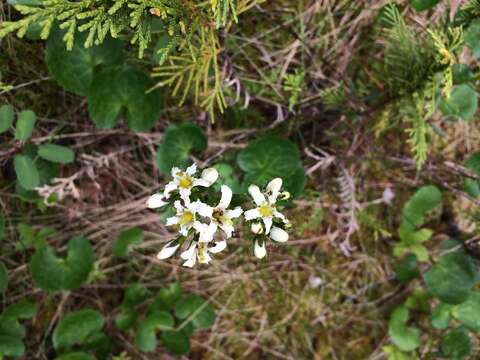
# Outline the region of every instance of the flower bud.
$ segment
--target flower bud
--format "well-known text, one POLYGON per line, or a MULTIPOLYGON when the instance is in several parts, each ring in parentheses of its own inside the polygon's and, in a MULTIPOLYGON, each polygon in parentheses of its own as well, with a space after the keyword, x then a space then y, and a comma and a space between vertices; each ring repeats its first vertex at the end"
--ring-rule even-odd
POLYGON ((217 180, 219 175, 217 170, 215 168, 209 167, 211 168, 204 169, 202 172, 202 179, 206 181, 211 185, 217 180))
POLYGON ((258 240, 255 241, 254 250, 254 254, 257 258, 261 259, 265 257, 266 256, 266 252, 265 243, 264 241, 259 242, 258 240))
POLYGON ((262 234, 264 231, 263 227, 261 223, 254 223, 251 225, 251 229, 252 233, 256 234, 257 235, 262 234))
POLYGON ((285 242, 287 241, 289 237, 288 233, 284 230, 280 228, 276 227, 272 227, 270 234, 271 239, 278 242, 285 242))
POLYGON ((280 200, 287 200, 289 199, 291 195, 288 191, 283 191, 285 192, 281 192, 280 195, 280 200))

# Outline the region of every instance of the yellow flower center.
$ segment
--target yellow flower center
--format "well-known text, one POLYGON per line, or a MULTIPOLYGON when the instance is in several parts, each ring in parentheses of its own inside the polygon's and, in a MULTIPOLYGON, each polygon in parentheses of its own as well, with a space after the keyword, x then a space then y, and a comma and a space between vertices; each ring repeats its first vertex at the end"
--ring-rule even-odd
POLYGON ((191 223, 193 221, 194 217, 192 213, 188 211, 184 211, 181 217, 180 223, 183 224, 191 223))
POLYGON ((262 217, 268 217, 272 215, 273 211, 271 207, 267 205, 263 205, 259 207, 259 211, 262 217))
POLYGON ((179 182, 179 186, 182 188, 190 188, 192 184, 192 182, 189 176, 188 175, 184 175, 180 177, 179 182))

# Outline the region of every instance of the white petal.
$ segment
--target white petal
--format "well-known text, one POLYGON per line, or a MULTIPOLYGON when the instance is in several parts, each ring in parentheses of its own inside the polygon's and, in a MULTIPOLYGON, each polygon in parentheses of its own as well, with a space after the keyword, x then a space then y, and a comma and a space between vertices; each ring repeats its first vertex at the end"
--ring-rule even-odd
POLYGON ((168 202, 166 202, 165 203, 163 194, 157 193, 151 196, 150 196, 146 203, 147 207, 152 209, 159 208, 168 204, 168 202))
POLYGON ((211 218, 213 214, 213 208, 210 206, 198 200, 190 204, 189 209, 192 213, 197 213, 205 217, 211 218))
POLYGON ((254 254, 257 258, 261 259, 265 257, 266 253, 265 243, 263 240, 261 243, 257 240, 255 241, 254 250, 254 254))
POLYGON ((191 258, 193 259, 189 259, 182 264, 182 266, 186 267, 193 268, 193 266, 194 266, 196 262, 196 258, 191 258))
POLYGON ((220 252, 224 250, 227 246, 227 243, 224 239, 223 241, 215 242, 215 245, 209 249, 210 252, 215 254, 220 252))
POLYGON ((173 216, 166 219, 166 226, 172 226, 178 224, 180 220, 180 217, 176 216, 173 216))
POLYGON ((208 186, 213 185, 211 184, 215 183, 218 178, 219 175, 217 170, 216 169, 211 167, 211 168, 204 169, 202 172, 201 178, 206 181, 209 185, 208 186))
POLYGON ((252 223, 251 228, 252 233, 257 234, 262 234, 264 230, 262 225, 263 224, 255 222, 257 223, 252 223))
POLYGON ((261 217, 261 215, 258 209, 259 208, 254 208, 256 209, 251 209, 245 212, 244 211, 244 216, 247 221, 248 221, 261 217))
POLYGON ((187 237, 189 231, 192 226, 191 224, 182 224, 180 227, 179 233, 184 236, 187 237))
POLYGON ((232 190, 226 185, 222 185, 221 188, 221 198, 219 203, 217 207, 221 209, 227 209, 230 204, 232 197, 232 190))
POLYGON ((195 259, 196 257, 196 250, 197 244, 196 242, 192 242, 188 249, 181 253, 180 257, 184 260, 193 259, 191 258, 195 259))
POLYGON ((180 245, 177 243, 176 245, 172 246, 170 245, 176 241, 174 240, 166 244, 158 254, 157 253, 157 258, 160 260, 166 259, 172 256, 176 251, 180 245))
POLYGON ((182 213, 184 210, 185 209, 179 200, 177 200, 174 202, 174 206, 177 212, 178 213, 182 213))
POLYGON ((269 201, 271 204, 275 203, 278 196, 280 192, 282 185, 282 179, 280 178, 276 178, 272 180, 271 180, 267 186, 266 189, 268 193, 270 193, 269 197, 269 201))
POLYGON ((273 213, 274 217, 281 219, 284 223, 287 223, 288 221, 284 215, 276 210, 273 213))
POLYGON ((177 167, 172 167, 171 172, 172 177, 174 178, 178 175, 177 174, 181 172, 181 169, 177 167))
POLYGON ((198 258, 200 263, 204 264, 208 264, 212 259, 208 252, 208 249, 206 248, 202 249, 199 249, 199 251, 198 258))
POLYGON ((199 223, 201 222, 195 222, 194 227, 197 231, 199 234, 199 242, 203 243, 212 241, 215 233, 217 230, 217 226, 218 225, 213 222, 209 224, 199 223))
POLYGON ((178 184, 175 182, 177 181, 169 181, 171 182, 167 183, 164 189, 164 195, 166 199, 168 199, 173 191, 177 190, 178 188, 178 184))
POLYGON ((270 234, 271 239, 278 242, 286 242, 288 239, 289 238, 289 234, 284 230, 280 228, 276 227, 272 227, 270 234))
POLYGON ((269 234, 272 224, 272 217, 264 217, 263 220, 265 227, 265 234, 269 234))
POLYGON ((180 197, 187 203, 187 202, 191 202, 190 201, 191 188, 179 188, 180 197))
POLYGON ((264 196, 257 185, 250 185, 248 189, 248 191, 252 197, 254 201, 258 206, 262 205, 265 201, 265 197, 264 196))
POLYGON ((234 227, 231 225, 230 224, 222 223, 220 226, 222 230, 223 230, 225 234, 227 239, 232 237, 234 231, 234 227))
POLYGON ((195 163, 192 164, 192 165, 187 168, 185 172, 187 172, 185 173, 191 176, 195 174, 197 170, 197 167, 195 163))
POLYGON ((236 207, 235 209, 231 210, 226 210, 225 213, 226 216, 231 219, 236 218, 237 218, 243 213, 243 209, 242 211, 241 207, 236 207))

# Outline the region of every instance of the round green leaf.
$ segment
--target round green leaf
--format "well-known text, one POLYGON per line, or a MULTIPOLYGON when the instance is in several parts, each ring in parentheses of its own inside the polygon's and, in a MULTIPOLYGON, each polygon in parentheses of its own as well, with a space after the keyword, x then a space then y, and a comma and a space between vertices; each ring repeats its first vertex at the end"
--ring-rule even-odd
POLYGON ((410 5, 417 11, 424 11, 432 8, 440 2, 440 0, 410 0, 410 5))
POLYGON ((471 22, 471 23, 466 30, 464 36, 464 41, 467 46, 472 52, 472 53, 475 57, 479 57, 480 55, 480 20, 478 19, 477 19, 471 22))
MULTIPOLYGON (((470 196, 474 197, 478 197, 480 194, 480 180, 469 178, 464 178, 464 186, 465 190, 470 196)), ((469 169, 477 176, 480 178, 480 152, 471 155, 465 162, 464 166, 469 169)))
POLYGON ((272 136, 266 136, 250 142, 247 147, 238 153, 237 162, 240 168, 246 173, 245 182, 248 187, 250 182, 264 187, 272 178, 281 177, 284 181, 284 185, 287 190, 291 192, 293 196, 297 196, 302 193, 305 182, 305 175, 297 146, 292 142, 286 139, 272 136))
POLYGON ((115 318, 115 323, 118 329, 125 331, 131 328, 135 325, 136 322, 138 317, 137 314, 134 309, 128 306, 122 306, 122 307, 119 313, 115 318))
POLYGON ((0 292, 2 292, 7 288, 8 280, 8 273, 7 269, 3 263, 4 262, 0 262, 0 292))
POLYGON ((21 338, 25 337, 25 330, 24 326, 20 322, 20 320, 24 320, 32 318, 35 314, 37 310, 36 305, 31 303, 27 301, 22 301, 9 305, 7 308, 0 316, 0 334, 5 335, 21 338))
POLYGON ((46 144, 38 146, 38 155, 44 159, 53 162, 57 163, 66 164, 70 163, 74 161, 74 152, 69 148, 64 146, 52 144, 46 144))
POLYGON ((36 188, 40 183, 40 179, 38 171, 34 163, 30 157, 23 155, 14 155, 14 167, 17 177, 18 181, 23 188, 28 190, 32 190, 36 188))
POLYGON ((36 116, 34 112, 30 110, 24 110, 19 113, 16 125, 15 139, 20 140, 25 140, 29 138, 32 134, 33 130, 36 120, 36 116))
POLYGON ((452 66, 453 80, 454 85, 462 84, 472 82, 475 80, 475 76, 471 69, 468 65, 464 64, 455 64, 452 66))
POLYGON ((192 322, 195 328, 207 328, 213 325, 215 321, 215 312, 212 306, 199 296, 197 295, 188 295, 179 300, 176 305, 175 312, 176 316, 180 319, 185 319, 192 316, 192 322))
POLYGON ((100 65, 107 65, 120 64, 122 61, 122 41, 107 37, 102 45, 85 48, 84 43, 87 37, 87 33, 76 33, 75 40, 72 50, 67 50, 65 43, 62 39, 65 32, 57 29, 50 35, 47 43, 45 60, 50 73, 61 86, 67 90, 79 95, 86 96, 93 80, 95 69, 100 65))
POLYGON ((157 296, 160 299, 168 306, 172 306, 180 299, 182 294, 182 290, 181 285, 177 282, 173 282, 175 283, 171 283, 168 287, 160 289, 157 296))
POLYGON ((148 297, 150 296, 150 291, 146 288, 139 284, 134 284, 129 286, 125 292, 125 297, 124 295, 123 303, 131 306, 136 305, 143 301, 148 297))
POLYGON ((14 119, 14 110, 12 106, 8 104, 7 104, 0 106, 0 133, 2 133, 10 129, 14 119))
POLYGON ((452 311, 452 316, 455 318, 468 328, 476 332, 480 332, 480 293, 476 292, 472 292, 469 297, 466 301, 454 307, 452 311))
POLYGON ((89 241, 82 237, 73 237, 67 245, 68 251, 66 258, 60 258, 56 256, 52 248, 49 245, 40 249, 32 256, 30 263, 30 272, 36 284, 43 289, 49 291, 78 288, 86 281, 94 263, 94 253, 91 245, 89 241))
POLYGON ((419 275, 418 265, 417 262, 417 257, 412 254, 405 257, 395 269, 395 273, 397 278, 400 282, 406 283, 410 281, 419 275))
POLYGON ((140 322, 137 328, 135 336, 135 343, 136 347, 142 351, 149 352, 154 351, 157 345, 156 332, 158 330, 170 330, 174 325, 174 320, 170 313, 164 311, 160 311, 151 314, 146 318, 140 322))
POLYGON ((128 255, 131 246, 143 242, 144 234, 140 228, 135 227, 122 232, 119 236, 114 242, 112 248, 112 252, 114 256, 119 257, 125 257, 128 255))
POLYGON ((464 301, 468 298, 475 283, 476 269, 472 259, 463 252, 454 252, 441 257, 439 261, 430 268, 423 276, 426 287, 431 294, 447 304, 458 304, 464 301))
POLYGON ((465 84, 461 84, 454 87, 454 88, 449 98, 443 98, 440 100, 439 107, 443 114, 448 118, 457 119, 468 120, 472 119, 475 114, 477 110, 478 105, 478 101, 476 91, 469 85, 465 84))
POLYGON ((451 319, 451 313, 454 306, 449 304, 439 303, 435 308, 433 312, 432 311, 431 320, 432 326, 436 329, 445 329, 449 326, 451 319))
POLYGON ((60 356, 55 359, 56 360, 94 360, 96 359, 92 356, 86 353, 82 352, 71 352, 73 353, 68 353, 60 356))
POLYGON ((406 324, 409 318, 409 313, 408 309, 404 306, 400 306, 394 310, 391 316, 389 323, 389 328, 388 332, 393 342, 400 350, 405 351, 411 351, 417 348, 420 344, 420 332, 417 328, 409 327, 406 324))
POLYGON ((161 111, 161 97, 158 90, 148 92, 154 84, 147 75, 140 71, 127 67, 108 67, 96 74, 94 78, 88 94, 88 107, 90 116, 98 128, 113 128, 118 122, 123 110, 125 110, 129 128, 134 131, 145 131, 151 128, 158 119, 161 111))
POLYGON ((181 355, 188 354, 190 350, 190 343, 189 338, 185 332, 181 331, 164 331, 161 336, 161 341, 168 351, 176 355, 181 355))
POLYGON ((442 355, 450 359, 458 360, 463 359, 471 354, 471 343, 470 338, 466 330, 462 328, 458 328, 450 331, 442 340, 440 346, 440 350, 442 355))
POLYGON ((441 192, 436 186, 427 186, 421 187, 405 204, 402 211, 402 216, 401 229, 404 231, 413 231, 417 227, 423 225, 425 221, 425 216, 436 208, 441 202, 441 192))
POLYGON ((67 314, 64 318, 60 320, 53 333, 53 343, 56 350, 67 349, 75 345, 82 345, 87 341, 89 337, 98 332, 104 327, 104 319, 101 313, 97 311, 89 309, 86 309, 67 314))
POLYGON ((23 355, 25 351, 24 345, 21 339, 17 337, 5 335, 0 334, 0 355, 7 356, 15 357, 19 357, 23 355))
POLYGON ((200 152, 207 148, 207 139, 202 129, 196 125, 191 123, 184 123, 180 124, 173 124, 168 127, 161 141, 157 150, 157 164, 160 171, 164 174, 170 174, 171 168, 175 166, 180 167, 184 167, 188 165, 188 156, 194 151, 200 152))

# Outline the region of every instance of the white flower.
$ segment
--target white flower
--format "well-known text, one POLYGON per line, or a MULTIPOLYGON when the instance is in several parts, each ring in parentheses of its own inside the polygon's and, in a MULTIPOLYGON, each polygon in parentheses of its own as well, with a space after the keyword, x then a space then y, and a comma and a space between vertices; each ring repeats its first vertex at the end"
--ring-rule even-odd
POLYGON ((153 194, 155 195, 150 196, 146 203, 147 207, 153 209, 162 207, 168 204, 168 202, 165 202, 164 199, 164 195, 159 193, 153 194))
POLYGON ((192 203, 187 198, 183 206, 180 200, 175 201, 174 206, 176 210, 176 215, 167 219, 165 224, 168 226, 176 225, 180 227, 179 231, 182 236, 187 236, 190 229, 196 224, 197 220, 197 214, 206 217, 211 217, 213 210, 209 205, 205 204, 198 200, 192 203))
POLYGON ((209 253, 218 253, 222 251, 226 248, 226 241, 224 240, 219 242, 215 242, 213 247, 208 247, 208 244, 204 242, 198 242, 192 241, 188 249, 180 255, 183 260, 187 260, 183 264, 183 266, 192 268, 196 263, 198 259, 199 264, 200 263, 208 264, 212 259, 209 253))
POLYGON ((280 228, 274 226, 271 230, 269 235, 272 240, 279 242, 285 242, 287 241, 289 237, 288 233, 284 230, 280 228))
POLYGON ((173 241, 168 242, 157 255, 158 260, 163 260, 168 258, 172 256, 177 250, 180 245, 176 240, 171 240, 173 241))
POLYGON ((288 222, 284 215, 277 211, 275 205, 282 186, 282 179, 278 178, 275 178, 267 184, 265 195, 261 192, 258 186, 254 185, 250 185, 248 189, 249 192, 257 206, 255 209, 252 209, 245 212, 245 219, 248 221, 260 218, 263 222, 265 226, 265 234, 269 234, 274 218, 280 218, 284 223, 288 222))
POLYGON ((254 250, 254 254, 257 258, 261 259, 265 257, 266 256, 266 252, 265 243, 264 241, 255 240, 254 250))
POLYGON ((208 168, 202 171, 202 178, 195 178, 194 176, 197 171, 197 168, 195 164, 193 164, 184 171, 176 167, 172 168, 172 173, 173 180, 168 183, 165 187, 164 192, 164 198, 168 199, 173 191, 178 190, 181 198, 185 200, 189 198, 191 193, 192 188, 197 186, 208 187, 212 185, 216 181, 218 177, 218 173, 216 169, 212 168, 208 168))

